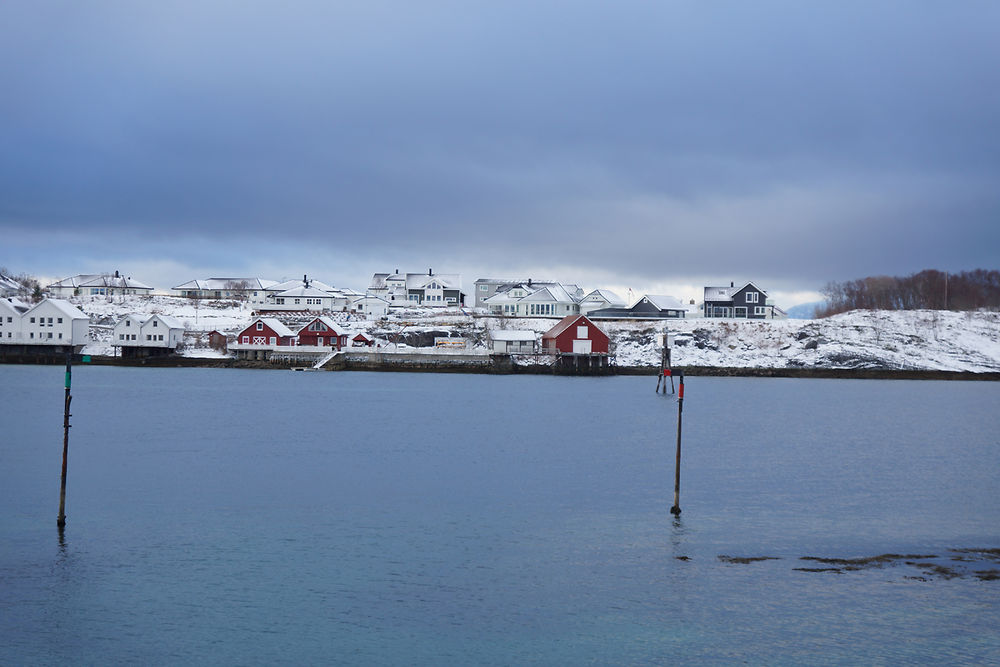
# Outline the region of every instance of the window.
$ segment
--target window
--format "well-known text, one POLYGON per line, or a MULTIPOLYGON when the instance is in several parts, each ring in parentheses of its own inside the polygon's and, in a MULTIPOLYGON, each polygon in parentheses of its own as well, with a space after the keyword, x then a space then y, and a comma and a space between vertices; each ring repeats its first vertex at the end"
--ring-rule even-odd
POLYGON ((125 325, 126 327, 130 327, 131 325, 130 320, 126 320, 125 325))
POLYGON ((479 291, 484 292, 488 291, 488 286, 486 285, 480 285, 479 287, 479 291))
POLYGON ((62 324, 63 322, 63 317, 62 319, 61 317, 57 319, 57 323, 62 324))
POLYGON ((52 332, 48 332, 47 338, 50 339, 54 338, 53 337, 53 333, 52 332))
POLYGON ((123 340, 125 339, 125 335, 123 334, 119 334, 119 340, 123 340))
POLYGON ((146 334, 146 341, 150 341, 152 338, 153 337, 149 334, 146 334))
POLYGON ((157 327, 158 325, 158 321, 154 320, 153 323, 153 327, 157 327))
POLYGON ((245 344, 249 344, 249 338, 251 338, 247 335, 243 335, 245 336, 242 336, 242 343, 245 344))
POLYGON ((589 339, 589 328, 585 325, 583 326, 577 326, 577 334, 576 339, 589 339))
POLYGON ((277 341, 276 337, 270 337, 269 342, 270 340, 270 345, 276 345, 277 341))
POLYGON ((32 332, 29 334, 29 338, 33 339, 34 337, 34 332, 32 332))
POLYGON ((301 304, 300 303, 300 299, 299 298, 295 298, 294 300, 294 304, 297 305, 301 304))
POLYGON ((754 309, 754 314, 757 315, 765 315, 766 313, 766 307, 762 306, 755 306, 754 309))
POLYGON ((262 322, 257 322, 256 325, 256 330, 258 331, 262 331, 264 327, 262 322))
POLYGON ((31 317, 30 319, 30 323, 34 324, 35 322, 35 317, 31 317))
POLYGON ((61 331, 58 335, 58 338, 61 339, 63 338, 63 334, 61 331))
POLYGON ((746 303, 759 303, 759 292, 746 292, 746 303))
POLYGON ((276 298, 276 303, 282 305, 285 303, 285 299, 283 298, 276 298))

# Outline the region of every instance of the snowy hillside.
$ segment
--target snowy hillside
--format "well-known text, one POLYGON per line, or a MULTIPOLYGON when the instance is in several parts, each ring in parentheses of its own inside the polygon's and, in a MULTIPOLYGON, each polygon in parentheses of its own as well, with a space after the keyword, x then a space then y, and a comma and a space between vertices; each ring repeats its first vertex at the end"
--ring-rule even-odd
MULTIPOLYGON (((611 337, 617 366, 655 366, 660 362, 656 336, 667 329, 674 336, 673 365, 737 368, 808 368, 928 370, 982 372, 1000 372, 1000 312, 920 311, 855 311, 820 320, 736 321, 697 318, 648 322, 598 322, 611 337)), ((454 336, 468 339, 472 352, 486 353, 489 331, 499 329, 533 330, 541 335, 559 320, 542 318, 517 319, 470 316, 466 311, 415 309, 391 313, 389 318, 378 321, 350 320, 344 328, 364 332, 380 342, 385 353, 432 345, 436 336, 454 336)), ((177 317, 189 332, 185 356, 216 356, 197 335, 214 329, 232 334, 248 324, 252 317, 250 307, 228 304, 195 303, 191 300, 171 297, 131 298, 110 303, 102 299, 76 301, 90 317, 95 341, 85 352, 92 354, 113 354, 109 330, 119 318, 131 313, 160 313, 177 317)))

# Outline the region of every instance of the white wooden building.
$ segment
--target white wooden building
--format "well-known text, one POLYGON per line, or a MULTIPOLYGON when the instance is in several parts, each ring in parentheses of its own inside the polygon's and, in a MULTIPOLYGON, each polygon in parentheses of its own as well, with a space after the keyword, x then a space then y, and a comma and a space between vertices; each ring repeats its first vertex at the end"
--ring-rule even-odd
POLYGON ((29 309, 28 305, 13 297, 0 299, 0 344, 10 344, 19 343, 21 338, 21 320, 23 313, 29 309))
POLYGON ((89 331, 89 317, 77 308, 65 300, 49 298, 41 301, 21 315, 20 344, 39 345, 82 346, 91 342, 89 331))

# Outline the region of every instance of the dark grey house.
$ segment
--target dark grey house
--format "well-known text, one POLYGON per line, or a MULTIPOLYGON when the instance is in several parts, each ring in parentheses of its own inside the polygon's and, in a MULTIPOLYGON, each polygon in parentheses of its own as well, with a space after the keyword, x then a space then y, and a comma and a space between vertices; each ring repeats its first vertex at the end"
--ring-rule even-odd
POLYGON ((767 293, 750 281, 738 288, 731 282, 730 287, 708 286, 704 288, 704 316, 714 318, 763 319, 772 319, 784 317, 785 313, 779 308, 767 302, 767 293))

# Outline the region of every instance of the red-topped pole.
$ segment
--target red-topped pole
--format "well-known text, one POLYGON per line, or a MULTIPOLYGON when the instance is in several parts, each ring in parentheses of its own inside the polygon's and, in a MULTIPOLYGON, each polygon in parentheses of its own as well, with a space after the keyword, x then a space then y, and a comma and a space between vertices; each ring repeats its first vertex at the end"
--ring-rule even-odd
POLYGON ((677 444, 676 450, 675 473, 674 498, 674 503, 670 511, 675 515, 679 515, 681 511, 679 504, 680 474, 681 454, 682 414, 684 395, 684 376, 682 371, 679 375, 678 396, 677 444))

